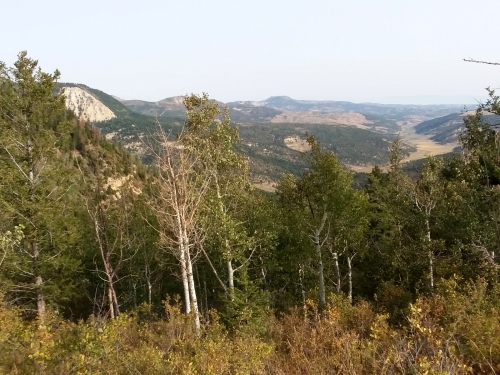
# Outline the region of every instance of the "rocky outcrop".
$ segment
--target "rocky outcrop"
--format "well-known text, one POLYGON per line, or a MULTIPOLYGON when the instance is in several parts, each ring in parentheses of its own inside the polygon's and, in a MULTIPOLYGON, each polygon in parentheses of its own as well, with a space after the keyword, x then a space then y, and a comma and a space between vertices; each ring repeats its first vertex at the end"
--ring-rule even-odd
POLYGON ((73 110, 77 117, 86 121, 95 122, 106 121, 116 117, 114 113, 100 101, 88 92, 79 87, 65 87, 66 103, 67 108, 73 110))

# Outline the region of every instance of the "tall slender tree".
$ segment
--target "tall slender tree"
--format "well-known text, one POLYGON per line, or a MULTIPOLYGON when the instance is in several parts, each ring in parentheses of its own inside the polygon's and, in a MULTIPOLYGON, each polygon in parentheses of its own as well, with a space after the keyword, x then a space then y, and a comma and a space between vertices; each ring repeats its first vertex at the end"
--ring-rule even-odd
POLYGON ((43 72, 38 66, 38 62, 28 57, 26 52, 20 52, 13 68, 7 68, 4 63, 0 64, 0 161, 3 172, 2 201, 2 209, 13 222, 21 224, 25 227, 25 236, 22 247, 21 258, 17 264, 16 286, 14 290, 17 297, 24 298, 34 295, 38 317, 43 321, 46 309, 46 281, 60 265, 65 255, 63 251, 64 243, 70 236, 67 220, 71 217, 72 213, 68 206, 68 197, 71 193, 73 177, 67 167, 67 163, 58 151, 68 140, 71 123, 64 121, 66 111, 63 91, 57 91, 58 70, 51 74, 43 72))
POLYGON ((413 187, 411 194, 416 208, 422 215, 424 223, 424 246, 427 252, 429 268, 429 281, 430 289, 434 290, 434 254, 432 246, 431 225, 432 216, 438 204, 443 197, 443 183, 440 177, 443 165, 442 160, 431 157, 429 157, 425 165, 421 175, 413 187))
POLYGON ((159 125, 156 141, 150 145, 150 151, 154 155, 159 177, 156 195, 150 205, 157 218, 160 240, 165 248, 178 259, 180 267, 180 274, 183 286, 185 309, 186 313, 193 311, 196 329, 200 330, 200 318, 193 269, 193 263, 196 257, 196 242, 203 241, 197 226, 202 205, 210 185, 211 173, 206 169, 200 167, 200 160, 199 156, 191 152, 189 148, 184 146, 183 142, 186 132, 182 132, 174 139, 169 138, 168 134, 159 125))
MULTIPOLYGON (((357 191, 352 187, 352 174, 343 167, 334 153, 324 150, 313 136, 308 138, 311 150, 307 157, 310 167, 299 180, 289 175, 283 179, 279 187, 278 192, 283 211, 290 213, 294 212, 296 226, 295 231, 301 231, 313 243, 318 281, 319 302, 320 306, 326 305, 325 262, 324 247, 332 244, 345 250, 348 257, 348 263, 352 264, 353 258, 356 252, 355 247, 344 246, 346 242, 356 238, 360 239, 359 233, 363 233, 368 225, 366 208, 368 200, 365 192, 357 191)), ((339 250, 337 250, 332 252, 338 257, 339 250)), ((352 283, 348 289, 352 291, 352 283)))

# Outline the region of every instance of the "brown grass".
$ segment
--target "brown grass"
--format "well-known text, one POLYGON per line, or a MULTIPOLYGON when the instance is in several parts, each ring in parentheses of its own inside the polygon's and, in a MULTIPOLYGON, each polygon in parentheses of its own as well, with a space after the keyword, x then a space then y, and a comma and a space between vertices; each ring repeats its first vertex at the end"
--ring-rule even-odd
MULTIPOLYGON (((418 150, 411 153, 404 158, 403 162, 407 162, 437 155, 445 154, 454 151, 452 150, 460 144, 454 143, 440 144, 430 139, 428 135, 423 135, 415 133, 412 123, 409 123, 402 127, 400 135, 404 143, 414 147, 418 150)), ((370 173, 374 165, 372 164, 368 164, 363 166, 353 165, 348 165, 349 168, 356 172, 361 172, 370 173)), ((380 166, 382 170, 387 170, 388 165, 380 166)))
POLYGON ((372 124, 372 121, 367 120, 365 116, 359 113, 349 112, 330 112, 326 113, 322 112, 305 112, 286 111, 274 117, 270 122, 275 123, 291 123, 314 124, 337 125, 341 125, 352 126, 365 129, 369 129, 368 125, 372 124))
POLYGON ((458 143, 454 143, 440 144, 430 139, 428 135, 423 135, 415 133, 414 127, 403 127, 400 135, 404 143, 405 143, 418 149, 416 152, 410 154, 404 161, 410 161, 432 156, 443 154, 451 152, 454 148, 458 146, 458 143))
POLYGON ((310 146, 307 142, 307 141, 302 139, 298 136, 291 136, 284 139, 284 142, 286 146, 296 151, 303 152, 309 151, 310 150, 310 146))
POLYGON ((253 186, 261 190, 268 192, 275 192, 276 188, 276 183, 270 181, 266 181, 264 182, 254 183, 253 186))

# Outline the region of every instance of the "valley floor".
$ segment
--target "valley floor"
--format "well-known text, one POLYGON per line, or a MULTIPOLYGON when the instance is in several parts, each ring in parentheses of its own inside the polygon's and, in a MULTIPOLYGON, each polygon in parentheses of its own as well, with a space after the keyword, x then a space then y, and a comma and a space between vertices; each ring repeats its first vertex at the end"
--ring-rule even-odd
MULTIPOLYGON (((430 136, 416 133, 413 126, 402 126, 400 134, 401 138, 405 144, 415 147, 417 151, 411 153, 405 157, 404 162, 407 162, 424 158, 431 156, 440 155, 452 152, 460 144, 454 143, 441 144, 430 139, 430 136)), ((362 166, 350 165, 349 167, 356 172, 361 172, 370 173, 374 165, 368 165, 362 166)), ((386 171, 387 165, 380 167, 386 171)))
POLYGON ((445 154, 453 151, 453 149, 459 146, 458 142, 443 144, 438 143, 428 138, 430 136, 415 133, 414 127, 402 127, 402 130, 400 134, 403 141, 408 144, 417 148, 416 152, 410 154, 404 161, 410 161, 424 158, 430 156, 445 154))

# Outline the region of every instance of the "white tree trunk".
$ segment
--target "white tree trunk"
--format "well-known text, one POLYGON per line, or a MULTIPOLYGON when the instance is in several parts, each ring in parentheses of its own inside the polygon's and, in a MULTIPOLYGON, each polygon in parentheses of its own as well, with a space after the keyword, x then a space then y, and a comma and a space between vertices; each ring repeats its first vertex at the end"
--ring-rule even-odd
POLYGON ((119 304, 118 301, 116 291, 114 287, 114 283, 112 280, 111 287, 114 304, 115 314, 115 316, 119 316, 120 314, 119 304))
POLYGON ((348 263, 348 298, 351 305, 353 303, 352 286, 352 260, 354 256, 350 257, 348 255, 347 259, 348 263))
POLYGON ((334 257, 336 273, 337 282, 336 283, 336 290, 337 294, 340 294, 341 286, 341 278, 339 265, 338 256, 338 252, 334 252, 336 253, 333 253, 334 257))
POLYGON ((182 241, 179 247, 180 255, 181 275, 183 287, 184 295, 185 311, 188 315, 191 311, 191 303, 189 286, 188 277, 188 269, 187 264, 185 247, 182 241))
POLYGON ((227 260, 228 282, 230 300, 233 301, 234 299, 234 270, 232 266, 232 262, 231 260, 227 260))
POLYGON ((42 325, 44 322, 46 308, 43 291, 43 279, 40 273, 39 267, 38 262, 39 264, 39 250, 38 243, 34 242, 32 244, 32 249, 33 269, 35 277, 35 287, 37 306, 37 313, 42 325))
MULTIPOLYGON (((227 262, 228 282, 228 290, 230 301, 234 301, 234 272, 235 272, 233 267, 231 258, 232 254, 230 245, 228 239, 225 240, 225 245, 228 258, 227 262)), ((219 206, 219 210, 222 217, 225 218, 226 216, 226 211, 224 207, 223 201, 223 197, 220 188, 219 181, 216 175, 214 177, 216 190, 219 206)))
POLYGON ((108 282, 108 301, 109 307, 110 319, 114 319, 115 317, 114 304, 113 293, 111 287, 108 282))
POLYGON ((148 300, 148 304, 151 305, 152 303, 152 290, 151 277, 151 273, 150 268, 148 264, 146 264, 145 269, 145 274, 147 285, 148 300))
POLYGON ((148 292, 148 304, 151 305, 152 305, 152 285, 150 280, 148 278, 147 282, 148 292))
POLYGON ((326 305, 326 298, 324 278, 324 268, 322 260, 321 244, 320 240, 320 236, 321 230, 317 228, 314 233, 314 239, 317 257, 318 259, 318 266, 319 288, 319 302, 322 307, 326 305))
MULTIPOLYGON (((199 332, 201 327, 199 313, 198 304, 195 285, 194 280, 192 262, 190 254, 189 247, 185 247, 189 250, 186 252, 187 276, 188 278, 189 292, 191 299, 191 307, 194 314, 195 326, 197 331, 199 332)), ((187 242, 187 237, 185 234, 185 239, 187 242)))
POLYGON ((435 289, 434 288, 434 282, 433 261, 433 254, 431 246, 431 236, 429 219, 430 218, 426 217, 425 221, 427 233, 427 244, 428 248, 429 266, 430 286, 431 290, 435 289))
POLYGON ((37 275, 35 279, 36 296, 37 300, 37 313, 41 323, 43 324, 45 316, 46 309, 43 291, 42 288, 43 284, 43 280, 41 275, 37 275))
POLYGON ((184 297, 185 311, 188 315, 191 311, 191 304, 189 284, 188 277, 188 253, 189 249, 188 247, 188 243, 184 234, 184 229, 178 209, 176 207, 176 212, 177 238, 179 246, 179 260, 181 268, 181 276, 183 287, 184 297))
POLYGON ((112 273, 110 270, 109 266, 106 267, 106 271, 107 281, 106 280, 107 287, 109 308, 110 314, 110 318, 113 319, 119 316, 120 312, 119 311, 119 306, 116 293, 114 286, 114 283, 112 273))
POLYGON ((301 294, 302 302, 304 313, 304 318, 306 315, 307 308, 306 303, 306 294, 303 282, 303 267, 300 263, 299 266, 299 283, 301 294))

